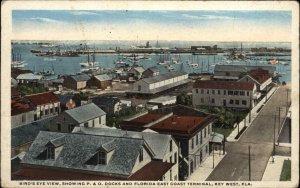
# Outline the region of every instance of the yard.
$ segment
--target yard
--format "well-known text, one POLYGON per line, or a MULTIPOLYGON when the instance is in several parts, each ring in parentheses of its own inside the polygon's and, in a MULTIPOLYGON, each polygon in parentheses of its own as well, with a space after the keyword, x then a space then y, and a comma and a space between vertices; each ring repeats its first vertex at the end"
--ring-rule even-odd
POLYGON ((291 179, 291 160, 284 160, 284 161, 280 177, 280 181, 290 181, 291 179))

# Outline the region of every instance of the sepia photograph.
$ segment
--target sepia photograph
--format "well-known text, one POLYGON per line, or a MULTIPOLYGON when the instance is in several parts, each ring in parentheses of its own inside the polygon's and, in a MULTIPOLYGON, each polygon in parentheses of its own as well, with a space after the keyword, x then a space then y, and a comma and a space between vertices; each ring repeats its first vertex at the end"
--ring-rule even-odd
POLYGON ((233 1, 198 1, 99 1, 3 1, 1 6, 1 187, 299 187, 299 3, 284 1, 245 2, 233 1))

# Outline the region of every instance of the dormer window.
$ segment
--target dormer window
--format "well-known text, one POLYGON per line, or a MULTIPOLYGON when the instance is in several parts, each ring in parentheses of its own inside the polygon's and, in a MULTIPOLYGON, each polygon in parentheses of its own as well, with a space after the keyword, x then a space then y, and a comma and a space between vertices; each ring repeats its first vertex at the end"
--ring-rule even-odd
POLYGON ((97 163, 100 164, 101 164, 105 165, 106 163, 106 161, 107 155, 105 151, 99 151, 97 157, 98 155, 97 163))
POLYGON ((143 149, 144 148, 140 149, 139 161, 141 161, 139 162, 143 161, 143 149))
POLYGON ((46 151, 47 152, 46 156, 47 154, 47 159, 51 159, 54 160, 55 158, 55 150, 54 146, 50 145, 49 145, 46 151))

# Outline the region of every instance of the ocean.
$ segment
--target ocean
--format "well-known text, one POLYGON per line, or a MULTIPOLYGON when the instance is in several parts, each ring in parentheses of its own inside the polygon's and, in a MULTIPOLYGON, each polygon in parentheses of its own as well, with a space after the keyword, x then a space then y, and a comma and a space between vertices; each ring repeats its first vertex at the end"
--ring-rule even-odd
MULTIPOLYGON (((268 59, 280 59, 280 62, 285 62, 286 66, 280 63, 276 65, 277 72, 281 73, 280 81, 291 82, 291 56, 251 56, 251 59, 247 61, 239 60, 228 60, 226 54, 210 55, 197 55, 197 56, 189 54, 172 54, 167 57, 176 61, 184 62, 180 64, 171 64, 175 70, 190 73, 197 73, 208 72, 213 73, 215 64, 233 64, 265 66, 271 66, 268 59), (187 63, 187 61, 200 65, 194 68, 187 63)), ((87 61, 87 55, 83 55, 78 57, 53 57, 37 56, 29 51, 33 49, 40 50, 47 50, 36 43, 41 41, 13 41, 12 48, 15 54, 20 54, 22 59, 26 63, 23 69, 28 69, 34 72, 47 71, 54 70, 56 75, 77 74, 81 69, 80 63, 86 61, 87 61)), ((114 49, 117 47, 124 49, 129 48, 134 45, 145 45, 147 41, 66 41, 42 41, 62 46, 59 48, 69 50, 79 48, 79 44, 87 44, 90 48, 99 49, 114 49)), ((240 48, 240 43, 218 42, 177 41, 159 41, 159 45, 156 41, 150 41, 150 45, 154 46, 174 48, 175 47, 189 47, 193 45, 209 45, 207 46, 217 45, 222 48, 240 48)), ((137 65, 143 66, 146 69, 150 67, 156 66, 163 71, 166 71, 165 65, 158 65, 159 60, 163 58, 162 55, 151 54, 147 55, 145 55, 150 59, 140 59, 137 65)), ((98 61, 101 68, 114 68, 115 66, 114 62, 122 57, 121 56, 115 55, 96 54, 95 58, 97 63, 98 61)), ((248 49, 254 47, 262 47, 275 48, 273 47, 291 48, 290 43, 251 43, 243 42, 243 49, 248 49)), ((129 60, 123 59, 125 62, 129 60)))

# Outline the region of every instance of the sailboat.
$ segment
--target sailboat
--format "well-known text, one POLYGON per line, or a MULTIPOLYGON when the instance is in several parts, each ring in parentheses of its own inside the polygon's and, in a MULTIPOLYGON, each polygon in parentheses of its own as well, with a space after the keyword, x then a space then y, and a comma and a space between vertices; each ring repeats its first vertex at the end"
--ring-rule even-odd
POLYGON ((11 67, 16 68, 23 68, 26 64, 24 60, 22 60, 21 54, 15 54, 12 50, 12 57, 13 55, 12 60, 11 67))
POLYGON ((95 54, 92 54, 92 61, 90 61, 90 56, 88 53, 88 57, 86 58, 88 58, 86 62, 82 62, 80 63, 81 67, 85 68, 89 68, 98 67, 99 66, 98 62, 95 62, 95 54))

